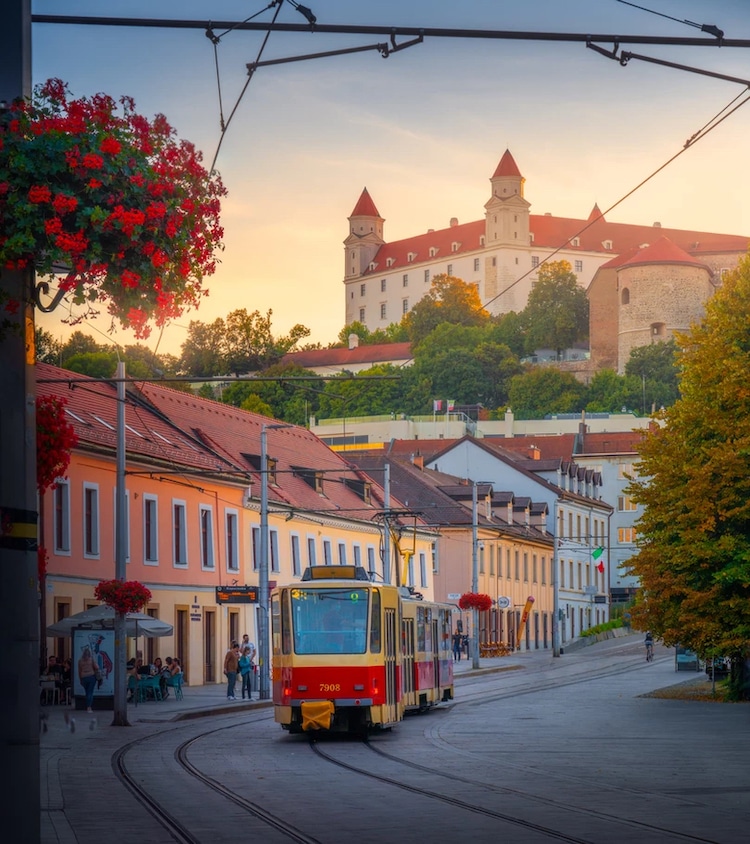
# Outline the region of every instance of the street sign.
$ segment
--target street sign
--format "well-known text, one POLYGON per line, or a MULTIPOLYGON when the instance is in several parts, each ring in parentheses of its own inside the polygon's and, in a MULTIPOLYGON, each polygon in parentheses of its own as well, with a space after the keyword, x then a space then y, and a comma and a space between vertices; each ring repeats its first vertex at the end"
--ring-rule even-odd
POLYGON ((590 595, 594 595, 596 594, 598 590, 596 586, 594 585, 586 585, 583 590, 585 594, 590 595))
POLYGON ((509 607, 511 603, 511 599, 508 597, 502 596, 497 598, 497 604, 498 608, 504 609, 509 607))
POLYGON ((237 603, 258 603, 258 587, 254 586, 225 586, 223 587, 216 587, 216 604, 237 603))
POLYGON ((461 593, 448 593, 447 598, 449 600, 456 600, 460 599, 461 595, 461 593))

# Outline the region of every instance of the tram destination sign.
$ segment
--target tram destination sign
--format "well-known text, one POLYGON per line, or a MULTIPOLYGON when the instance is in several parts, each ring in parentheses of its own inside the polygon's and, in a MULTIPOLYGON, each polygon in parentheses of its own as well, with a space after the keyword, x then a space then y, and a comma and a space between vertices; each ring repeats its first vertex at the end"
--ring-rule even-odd
POLYGON ((254 586, 220 586, 216 588, 216 600, 217 604, 235 604, 258 603, 258 587, 254 586))

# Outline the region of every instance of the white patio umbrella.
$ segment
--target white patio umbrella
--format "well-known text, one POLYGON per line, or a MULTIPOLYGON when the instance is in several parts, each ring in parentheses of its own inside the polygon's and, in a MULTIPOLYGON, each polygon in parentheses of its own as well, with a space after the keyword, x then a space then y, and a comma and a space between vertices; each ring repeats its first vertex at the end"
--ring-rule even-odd
MULTIPOLYGON (((67 617, 47 627, 46 631, 48 636, 62 637, 71 635, 73 629, 82 627, 94 629, 113 628, 115 615, 114 609, 105 604, 101 604, 79 613, 67 617)), ((173 634, 173 626, 165 622, 144 613, 127 613, 126 618, 126 635, 131 638, 137 638, 143 636, 148 638, 167 636, 173 634)))

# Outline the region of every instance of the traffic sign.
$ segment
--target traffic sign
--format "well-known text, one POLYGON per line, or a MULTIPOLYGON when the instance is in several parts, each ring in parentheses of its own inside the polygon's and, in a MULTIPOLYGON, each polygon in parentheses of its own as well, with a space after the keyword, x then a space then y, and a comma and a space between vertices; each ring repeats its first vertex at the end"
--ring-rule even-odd
POLYGON ((511 603, 511 599, 505 596, 497 597, 497 606, 502 609, 508 608, 511 603))

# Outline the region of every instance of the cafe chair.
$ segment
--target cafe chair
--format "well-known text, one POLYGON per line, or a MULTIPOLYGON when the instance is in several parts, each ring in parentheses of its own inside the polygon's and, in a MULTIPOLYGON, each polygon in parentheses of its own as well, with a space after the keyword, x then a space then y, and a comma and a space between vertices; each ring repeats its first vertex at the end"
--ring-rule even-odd
POLYGON ((182 684, 183 676, 181 673, 170 677, 166 681, 166 687, 174 689, 175 700, 183 700, 182 684))

